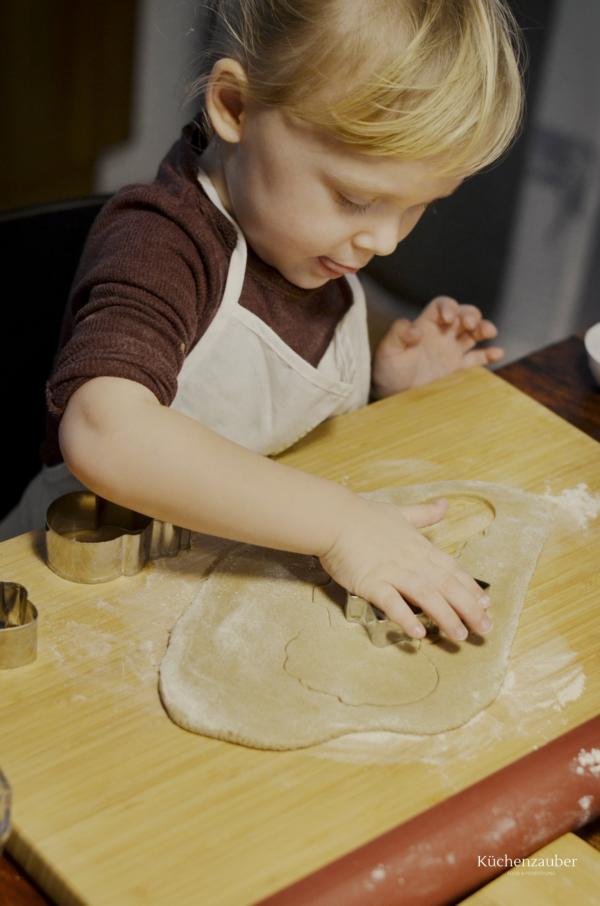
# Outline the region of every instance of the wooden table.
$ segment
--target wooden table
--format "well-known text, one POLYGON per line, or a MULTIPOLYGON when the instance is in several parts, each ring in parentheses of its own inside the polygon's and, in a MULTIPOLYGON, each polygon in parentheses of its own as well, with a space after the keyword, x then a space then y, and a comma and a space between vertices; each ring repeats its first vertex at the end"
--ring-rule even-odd
POLYGON ((595 384, 588 366, 582 338, 578 334, 542 349, 497 370, 497 374, 596 440, 600 440, 600 388, 595 384))
MULTIPOLYGON (((579 337, 571 337, 562 342, 530 355, 497 371, 498 375, 543 404, 596 440, 600 440, 600 391, 595 386, 587 367, 583 345, 579 337)), ((51 903, 23 873, 9 857, 0 858, 0 903, 4 906, 5 901, 12 906, 35 906, 51 903)))

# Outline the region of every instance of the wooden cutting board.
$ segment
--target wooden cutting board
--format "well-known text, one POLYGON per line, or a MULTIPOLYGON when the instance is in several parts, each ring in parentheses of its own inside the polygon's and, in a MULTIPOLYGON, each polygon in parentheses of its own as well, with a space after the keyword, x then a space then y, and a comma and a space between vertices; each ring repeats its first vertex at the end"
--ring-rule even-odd
POLYGON ((578 906, 597 906, 600 886, 600 853, 573 833, 568 833, 536 852, 537 865, 550 865, 554 862, 556 868, 536 867, 536 863, 532 862, 533 868, 513 867, 471 896, 461 901, 460 906, 521 906, 525 902, 530 906, 562 906, 573 901, 578 906))
MULTIPOLYGON (((256 751, 191 734, 173 725, 163 710, 156 690, 157 672, 172 625, 194 595, 205 569, 225 543, 197 535, 191 552, 150 564, 140 575, 94 586, 70 583, 54 575, 44 564, 42 531, 0 544, 0 577, 25 584, 40 613, 39 656, 33 665, 0 673, 0 763, 14 789, 14 832, 8 849, 58 903, 117 906, 180 904, 249 904, 360 845, 596 714, 600 697, 600 519, 579 526, 571 518, 554 531, 542 554, 525 604, 504 689, 494 704, 464 727, 432 738, 356 737, 290 753, 256 751)), ((536 493, 558 495, 586 482, 591 493, 600 493, 600 446, 492 374, 471 369, 325 424, 281 458, 292 465, 341 481, 357 490, 437 480, 470 479, 498 482, 536 493)))

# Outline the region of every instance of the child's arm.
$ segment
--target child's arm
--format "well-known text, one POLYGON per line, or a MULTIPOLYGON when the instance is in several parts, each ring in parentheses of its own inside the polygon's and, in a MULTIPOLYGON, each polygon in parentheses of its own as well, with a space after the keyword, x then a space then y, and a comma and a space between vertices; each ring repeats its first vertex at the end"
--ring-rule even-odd
POLYGON ((273 461, 224 438, 194 420, 159 403, 150 390, 135 382, 109 376, 89 380, 71 396, 60 425, 60 446, 70 471, 93 491, 124 506, 193 530, 268 547, 315 555, 338 584, 374 603, 415 637, 423 634, 422 628, 403 599, 402 594, 426 611, 453 638, 466 636, 459 615, 475 631, 485 631, 485 596, 473 579, 453 559, 434 546, 414 528, 440 521, 446 509, 445 502, 403 508, 366 500, 338 484, 273 461))

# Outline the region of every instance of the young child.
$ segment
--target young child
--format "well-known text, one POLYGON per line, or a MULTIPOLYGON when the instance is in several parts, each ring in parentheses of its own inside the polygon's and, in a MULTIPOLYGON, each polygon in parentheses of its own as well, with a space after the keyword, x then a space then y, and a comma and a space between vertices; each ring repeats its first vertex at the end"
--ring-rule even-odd
POLYGON ((454 640, 489 630, 488 599, 470 575, 417 531, 442 519, 447 501, 402 508, 365 500, 342 486, 269 459, 328 418, 366 404, 370 394, 380 398, 427 382, 455 370, 499 360, 501 349, 475 347, 497 333, 477 308, 441 296, 431 302, 413 324, 397 321, 378 347, 371 370, 364 297, 356 273, 376 255, 389 255, 414 227, 429 204, 454 192, 463 180, 497 158, 508 146, 521 120, 522 96, 514 22, 500 0, 232 0, 218 3, 207 67, 196 87, 204 93, 203 112, 171 149, 152 184, 124 187, 103 209, 91 231, 76 275, 47 392, 49 416, 42 468, 2 527, 4 537, 43 525, 46 508, 56 496, 82 487, 154 518, 223 537, 316 556, 337 583, 374 603, 415 638, 425 633, 406 602, 422 607, 454 640))

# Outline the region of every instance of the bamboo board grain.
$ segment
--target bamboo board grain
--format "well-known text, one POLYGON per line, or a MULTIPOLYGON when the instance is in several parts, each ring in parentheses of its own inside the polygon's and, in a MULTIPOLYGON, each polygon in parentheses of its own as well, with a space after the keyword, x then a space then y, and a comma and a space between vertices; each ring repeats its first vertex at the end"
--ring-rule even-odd
MULTIPOLYGON (((52 574, 43 563, 43 533, 33 533, 0 544, 1 579, 23 582, 41 613, 38 662, 30 666, 0 673, 0 762, 14 789, 15 830, 8 849, 59 904, 154 906, 171 903, 223 906, 249 904, 347 852, 596 714, 600 698, 599 519, 584 529, 554 532, 540 559, 521 618, 505 689, 496 702, 465 727, 433 738, 400 739, 390 748, 382 738, 351 737, 336 743, 283 754, 252 750, 190 734, 173 725, 164 713, 156 691, 157 670, 172 625, 191 599, 204 571, 224 543, 194 535, 194 549, 174 559, 155 561, 137 576, 95 586, 74 585, 52 574)), ((364 490, 379 486, 449 479, 496 481, 537 493, 562 491, 586 481, 591 491, 600 492, 600 446, 492 374, 480 369, 461 373, 329 422, 280 458, 286 462, 364 490)))

